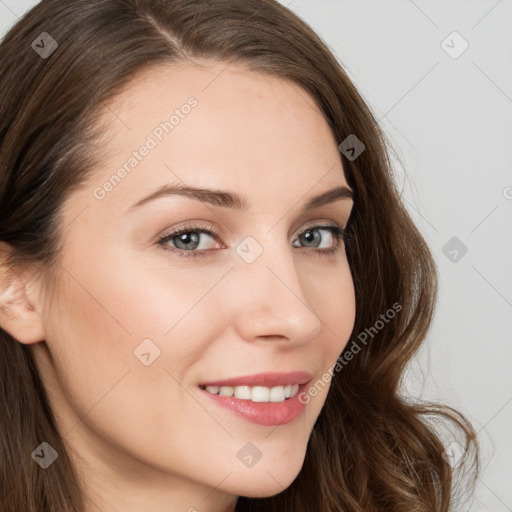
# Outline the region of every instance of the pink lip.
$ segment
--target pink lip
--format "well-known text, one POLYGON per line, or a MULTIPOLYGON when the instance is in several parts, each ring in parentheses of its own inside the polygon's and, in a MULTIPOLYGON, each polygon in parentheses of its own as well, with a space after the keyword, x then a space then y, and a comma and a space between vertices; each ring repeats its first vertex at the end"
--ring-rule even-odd
POLYGON ((306 404, 298 398, 306 391, 307 383, 300 385, 297 393, 292 397, 281 402, 252 402, 251 400, 239 399, 234 396, 228 397, 210 393, 204 389, 200 391, 205 394, 212 400, 221 407, 227 409, 243 419, 256 424, 266 426, 274 426, 283 425, 291 422, 299 416, 305 408, 306 404))
POLYGON ((304 371, 296 371, 287 373, 269 372, 240 377, 201 383, 199 387, 214 386, 230 386, 232 387, 245 385, 246 386, 263 386, 267 387, 284 386, 291 384, 304 384, 308 382, 312 379, 312 375, 308 372, 304 371))

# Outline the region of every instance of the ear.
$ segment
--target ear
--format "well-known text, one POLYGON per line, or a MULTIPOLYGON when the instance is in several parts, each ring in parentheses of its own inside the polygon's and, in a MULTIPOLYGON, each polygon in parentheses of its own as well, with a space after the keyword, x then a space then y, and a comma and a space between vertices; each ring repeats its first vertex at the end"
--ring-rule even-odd
POLYGON ((28 282, 20 275, 11 271, 2 265, 0 268, 0 327, 21 343, 30 344, 44 340, 45 337, 43 319, 41 314, 42 306, 39 301, 38 288, 36 285, 32 291, 29 291, 28 282))

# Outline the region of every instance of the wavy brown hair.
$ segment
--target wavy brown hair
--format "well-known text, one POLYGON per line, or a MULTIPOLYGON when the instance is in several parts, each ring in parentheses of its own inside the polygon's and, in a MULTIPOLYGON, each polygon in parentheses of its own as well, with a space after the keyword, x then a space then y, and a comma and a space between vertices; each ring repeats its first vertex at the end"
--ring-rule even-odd
MULTIPOLYGON (((474 487, 479 465, 476 433, 464 414, 436 402, 414 402, 402 390, 404 370, 425 339, 434 313, 437 290, 436 267, 428 247, 409 216, 395 184, 389 156, 390 147, 373 114, 327 46, 304 21, 274 0, 41 0, 7 32, 0 45, 0 245, 6 248, 0 275, 3 281, 11 270, 35 265, 50 284, 58 272, 63 229, 59 214, 64 199, 87 183, 103 155, 100 141, 107 128, 99 122, 112 99, 128 87, 135 76, 155 66, 199 59, 221 61, 285 79, 312 95, 339 144, 354 133, 366 148, 354 161, 340 152, 347 182, 354 192, 354 206, 348 225, 347 254, 356 290, 356 318, 352 337, 370 328, 395 303, 402 309, 370 339, 357 355, 335 372, 326 401, 312 432, 302 469, 292 484, 277 495, 265 498, 239 497, 236 511, 301 512, 453 511, 459 475, 474 487), (439 424, 458 434, 464 452, 457 471, 445 460, 445 445, 439 424), (47 59, 39 56, 31 45, 46 31, 59 45, 47 59)), ((0 328, 0 501, 8 512, 83 512, 82 486, 57 427, 29 348, 0 328), (60 454, 56 462, 43 471, 31 458, 31 452, 45 440, 60 454)), ((339 359, 348 356, 349 343, 339 359)))

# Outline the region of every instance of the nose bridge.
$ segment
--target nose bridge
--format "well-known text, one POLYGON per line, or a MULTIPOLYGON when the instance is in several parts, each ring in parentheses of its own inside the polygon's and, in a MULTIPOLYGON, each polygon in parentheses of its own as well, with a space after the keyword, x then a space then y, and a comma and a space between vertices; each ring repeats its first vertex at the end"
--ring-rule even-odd
POLYGON ((262 336, 274 336, 285 337, 294 341, 311 339, 317 335, 321 328, 321 322, 309 303, 296 268, 292 246, 279 235, 277 229, 254 236, 248 236, 237 246, 236 251, 240 259, 236 264, 235 277, 238 281, 237 291, 238 315, 238 327, 241 334, 247 339, 262 336))
POLYGON ((245 274, 253 285, 262 291, 274 292, 280 295, 279 289, 284 288, 288 294, 292 292, 282 283, 284 282, 304 299, 301 289, 300 277, 297 273, 293 253, 293 249, 285 239, 278 234, 278 229, 267 232, 260 232, 256 235, 249 235, 237 245, 236 251, 242 262, 238 263, 241 274, 245 274))

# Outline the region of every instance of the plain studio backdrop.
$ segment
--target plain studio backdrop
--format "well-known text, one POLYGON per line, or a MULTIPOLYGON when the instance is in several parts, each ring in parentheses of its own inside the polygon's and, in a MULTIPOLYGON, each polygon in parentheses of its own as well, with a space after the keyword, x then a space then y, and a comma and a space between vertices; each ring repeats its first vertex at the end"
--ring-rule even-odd
MULTIPOLYGON (((399 185, 408 208, 434 254, 440 275, 440 293, 434 321, 422 351, 408 370, 406 384, 413 397, 448 403, 466 414, 477 431, 482 450, 482 469, 474 499, 460 506, 460 510, 475 512, 512 512, 512 443, 510 434, 512 425, 512 96, 512 0, 461 0, 446 2, 438 0, 280 0, 312 26, 327 43, 340 61, 383 127, 399 158, 393 157, 399 185)), ((0 0, 0 37, 36 2, 27 0, 0 0)))

